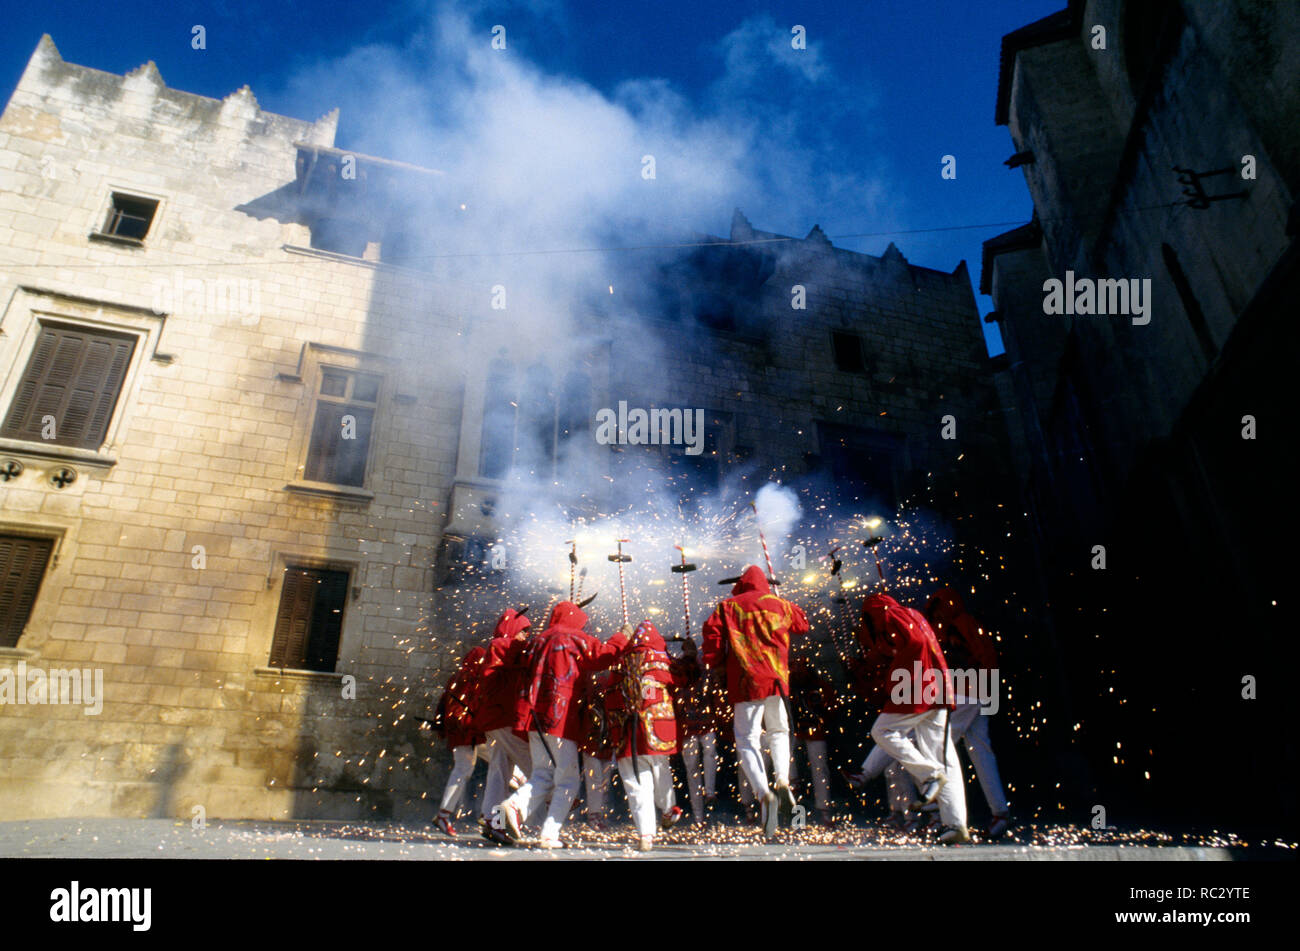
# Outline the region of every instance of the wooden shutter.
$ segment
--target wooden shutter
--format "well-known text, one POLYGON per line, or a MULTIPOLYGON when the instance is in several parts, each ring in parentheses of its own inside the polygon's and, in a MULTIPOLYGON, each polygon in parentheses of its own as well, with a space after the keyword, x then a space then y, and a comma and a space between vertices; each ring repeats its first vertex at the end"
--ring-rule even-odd
POLYGON ((343 615, 349 583, 349 574, 345 571, 291 567, 286 570, 269 663, 272 667, 326 671, 333 671, 336 667, 343 615))
POLYGON ((35 441, 42 441, 42 420, 48 414, 55 419, 55 444, 94 449, 101 447, 111 417, 120 395, 136 342, 134 337, 60 326, 43 326, 30 360, 18 387, 2 431, 4 436, 35 441))
POLYGON ((283 587, 269 662, 271 667, 299 668, 303 665, 316 585, 314 573, 304 569, 291 567, 285 570, 283 587))
POLYGON ((0 535, 0 647, 14 647, 25 628, 41 585, 54 542, 47 538, 35 538, 0 535))
POLYGON ((349 576, 347 572, 326 570, 316 571, 317 581, 307 651, 304 665, 306 669, 322 671, 334 671, 336 667, 343 615, 348 588, 349 576))

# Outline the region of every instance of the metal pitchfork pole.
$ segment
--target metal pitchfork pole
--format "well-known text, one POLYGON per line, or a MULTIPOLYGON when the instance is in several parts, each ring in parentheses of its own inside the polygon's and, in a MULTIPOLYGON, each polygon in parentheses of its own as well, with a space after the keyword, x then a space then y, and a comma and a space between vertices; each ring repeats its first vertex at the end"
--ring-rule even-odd
POLYGON ((869 549, 873 555, 879 579, 881 583, 882 589, 887 589, 887 580, 884 576, 876 546, 883 542, 885 538, 875 536, 874 531, 875 527, 879 524, 878 519, 875 526, 868 522, 869 539, 862 540, 863 547, 869 549))
POLYGON ((676 544, 675 548, 681 553, 681 564, 671 566, 670 570, 681 575, 682 581, 682 591, 684 607, 685 631, 685 639, 692 638, 692 634, 687 573, 697 570, 697 565, 686 562, 686 555, 684 546, 676 544))
POLYGON ((623 565, 632 561, 632 556, 624 554, 622 550, 622 544, 629 542, 629 539, 616 539, 617 547, 617 552, 608 556, 608 560, 617 564, 621 599, 622 619, 623 625, 627 625, 629 621, 625 582, 625 577, 623 565))

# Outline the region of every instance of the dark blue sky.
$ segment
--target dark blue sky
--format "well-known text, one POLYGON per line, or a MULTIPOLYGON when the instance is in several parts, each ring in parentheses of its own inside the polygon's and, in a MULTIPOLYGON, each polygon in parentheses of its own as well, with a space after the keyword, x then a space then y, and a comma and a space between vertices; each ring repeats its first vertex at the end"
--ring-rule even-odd
MULTIPOLYGON (((1006 226, 877 236, 875 231, 904 231, 1027 220, 1032 208, 1021 174, 1001 164, 1012 150, 1006 130, 993 124, 1000 39, 1005 33, 1063 7, 1064 0, 1006 0, 997 3, 818 0, 812 3, 731 3, 670 0, 641 4, 588 0, 470 4, 469 21, 486 36, 495 22, 507 24, 511 52, 534 62, 543 74, 579 79, 609 96, 625 81, 659 79, 701 114, 718 115, 717 100, 726 96, 729 110, 751 110, 818 154, 815 168, 844 169, 876 183, 875 217, 841 200, 814 207, 752 213, 763 202, 741 203, 759 229, 802 234, 819 222, 838 245, 879 254, 892 239, 913 263, 950 271, 964 257, 977 283, 981 242, 1006 226), (763 28, 767 14, 777 43, 793 24, 805 25, 815 68, 808 82, 775 73, 741 85, 728 84, 726 39, 745 23, 763 28), (957 180, 940 179, 940 159, 947 153, 957 157, 957 180)), ((411 39, 428 28, 430 4, 417 2, 359 4, 193 2, 57 2, 10 5, 0 43, 0 84, 8 97, 41 33, 51 33, 65 60, 120 74, 152 58, 170 87, 219 98, 248 83, 264 109, 310 119, 341 103, 317 97, 300 76, 367 44, 420 55, 411 39), (191 27, 206 26, 207 50, 191 49, 191 27)), ((345 104, 337 143, 342 147, 374 152, 368 144, 345 104)), ((729 220, 712 210, 698 221, 682 222, 689 229, 725 234, 729 220)), ((981 312, 992 305, 978 296, 981 312)))

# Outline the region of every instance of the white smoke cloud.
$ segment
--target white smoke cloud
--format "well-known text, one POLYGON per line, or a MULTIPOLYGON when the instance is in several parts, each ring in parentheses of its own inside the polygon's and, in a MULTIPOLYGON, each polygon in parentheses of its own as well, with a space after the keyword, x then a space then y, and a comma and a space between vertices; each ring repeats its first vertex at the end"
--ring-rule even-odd
MULTIPOLYGON (((553 3, 525 4, 523 19, 464 2, 430 6, 425 27, 401 43, 363 43, 342 56, 305 62, 269 101, 289 114, 311 116, 337 106, 341 109, 340 147, 438 169, 442 173, 410 197, 435 275, 460 288, 507 287, 508 309, 484 314, 466 339, 438 356, 445 361, 492 361, 508 345, 508 359, 540 362, 559 380, 578 354, 600 348, 602 329, 589 326, 588 294, 635 283, 657 259, 643 251, 580 252, 576 249, 675 244, 702 232, 725 233, 733 208, 742 207, 759 228, 800 235, 832 215, 885 228, 896 220, 884 203, 885 183, 860 159, 829 151, 817 114, 785 104, 773 92, 773 74, 824 101, 832 70, 814 39, 804 51, 791 50, 789 28, 764 15, 747 19, 706 47, 717 57, 718 79, 694 99, 663 77, 647 76, 623 82, 607 93, 573 77, 548 73, 528 58, 528 24, 552 27, 561 41, 573 28, 553 3), (491 28, 498 21, 507 26, 507 50, 493 50, 491 28), (646 155, 654 158, 655 178, 643 177, 646 155)), ((640 606, 664 619, 680 617, 680 577, 667 573, 685 543, 702 566, 689 580, 696 599, 714 597, 716 579, 762 559, 744 482, 752 472, 732 472, 714 495, 683 512, 680 489, 649 475, 637 504, 578 525, 565 502, 596 494, 608 481, 609 452, 585 435, 569 446, 563 476, 518 466, 496 506, 513 580, 555 597, 568 595, 567 539, 576 536, 588 576, 584 594, 600 589, 597 624, 618 620, 617 568, 605 559, 619 536, 633 538, 627 549, 637 559, 626 573, 640 606)), ((754 499, 780 574, 780 553, 801 514, 791 489, 766 485, 754 499)), ((671 385, 674 364, 654 331, 641 334, 636 374, 671 385)), ((704 615, 697 599, 696 631, 704 615)))

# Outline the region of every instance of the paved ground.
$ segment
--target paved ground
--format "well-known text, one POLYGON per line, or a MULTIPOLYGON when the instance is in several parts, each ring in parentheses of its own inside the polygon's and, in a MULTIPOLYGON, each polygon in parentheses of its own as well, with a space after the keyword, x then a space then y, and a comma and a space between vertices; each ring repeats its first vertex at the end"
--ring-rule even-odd
POLYGON ((462 833, 452 841, 426 825, 393 823, 208 821, 206 829, 193 830, 189 823, 172 820, 60 819, 0 822, 0 858, 345 859, 491 861, 629 858, 634 860, 767 859, 797 861, 856 859, 928 860, 1132 861, 1151 860, 1223 861, 1251 857, 1264 851, 1235 841, 1181 842, 1144 832, 1111 834, 1097 841, 1072 826, 1017 829, 1014 840, 960 847, 944 847, 892 838, 877 830, 850 826, 830 830, 810 829, 778 844, 762 844, 755 830, 721 826, 708 833, 674 830, 650 853, 631 852, 629 831, 601 835, 577 826, 565 832, 573 847, 551 852, 525 848, 494 848, 477 836, 471 824, 461 823, 462 833))

